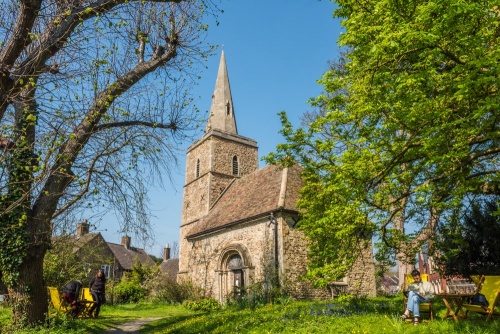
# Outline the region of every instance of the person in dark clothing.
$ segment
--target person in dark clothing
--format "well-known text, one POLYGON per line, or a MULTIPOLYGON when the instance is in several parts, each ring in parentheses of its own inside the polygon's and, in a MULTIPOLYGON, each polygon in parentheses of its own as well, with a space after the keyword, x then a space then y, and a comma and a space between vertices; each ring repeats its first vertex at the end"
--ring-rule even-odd
POLYGON ((72 281, 67 283, 64 287, 62 291, 62 297, 65 302, 69 305, 71 306, 71 314, 73 318, 77 317, 79 312, 79 307, 78 298, 80 291, 82 287, 82 282, 79 280, 75 281, 72 281))
POLYGON ((100 311, 101 304, 105 303, 105 288, 106 278, 103 270, 99 269, 95 277, 90 280, 90 288, 92 297, 95 303, 92 306, 89 311, 90 315, 97 319, 100 311))

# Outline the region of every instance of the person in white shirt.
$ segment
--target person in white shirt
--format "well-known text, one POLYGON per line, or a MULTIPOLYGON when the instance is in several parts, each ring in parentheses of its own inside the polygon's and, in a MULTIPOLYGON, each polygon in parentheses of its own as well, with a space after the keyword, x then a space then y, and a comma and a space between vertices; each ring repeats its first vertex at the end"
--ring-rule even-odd
POLYGON ((409 319, 412 312, 414 319, 414 325, 418 325, 420 315, 419 311, 419 307, 420 303, 428 303, 433 299, 434 295, 434 288, 431 283, 422 281, 419 270, 414 269, 412 272, 414 282, 409 285, 408 290, 408 299, 405 312, 401 317, 404 320, 409 319))

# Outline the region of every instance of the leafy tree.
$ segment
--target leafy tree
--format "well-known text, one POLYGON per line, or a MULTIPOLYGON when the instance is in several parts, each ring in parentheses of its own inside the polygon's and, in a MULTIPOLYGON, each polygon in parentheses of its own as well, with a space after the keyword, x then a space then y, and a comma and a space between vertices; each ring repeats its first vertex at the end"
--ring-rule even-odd
POLYGON ((465 213, 459 212, 451 217, 452 222, 443 226, 438 227, 438 236, 437 241, 434 245, 439 255, 435 257, 435 261, 445 275, 462 275, 466 277, 473 275, 483 274, 496 275, 500 275, 500 250, 498 246, 498 240, 500 240, 500 216, 498 216, 499 207, 496 201, 490 200, 483 203, 478 203, 474 202, 470 207, 467 207, 465 213))
POLYGON ((432 243, 438 223, 445 222, 454 209, 464 204, 466 197, 474 194, 491 195, 499 193, 500 113, 498 92, 500 76, 499 58, 500 14, 497 1, 478 1, 370 0, 364 1, 338 0, 335 16, 341 20, 344 31, 339 38, 339 44, 345 52, 344 57, 327 71, 320 81, 326 92, 312 101, 313 110, 301 127, 294 129, 285 113, 281 113, 285 143, 278 146, 277 151, 266 158, 269 162, 290 164, 296 161, 304 166, 305 185, 299 205, 303 211, 302 228, 311 241, 308 276, 320 285, 345 275, 357 256, 359 231, 370 230, 377 234, 383 257, 404 264, 413 264, 415 251, 424 243, 432 243))
POLYGON ((197 77, 196 65, 211 51, 202 39, 207 27, 202 21, 206 13, 214 13, 216 8, 210 1, 158 0, 11 0, 0 2, 0 242, 0 271, 13 303, 13 322, 34 325, 44 320, 48 308, 46 290, 43 283, 42 265, 53 231, 63 230, 65 221, 74 223, 76 215, 103 213, 114 207, 122 217, 122 230, 148 236, 149 231, 146 189, 153 184, 157 184, 175 162, 175 147, 196 125, 196 111, 187 92, 192 79, 197 77))
POLYGON ((83 281, 87 279, 88 272, 80 262, 79 258, 76 253, 73 252, 73 245, 68 242, 56 242, 50 250, 45 255, 43 266, 43 275, 45 284, 48 286, 62 287, 63 285, 71 280, 79 279, 83 281))
POLYGON ((131 272, 126 272, 119 283, 114 287, 113 292, 118 302, 131 303, 136 303, 144 299, 149 293, 147 289, 147 285, 143 284, 151 277, 152 277, 154 272, 158 272, 159 268, 156 266, 153 268, 146 264, 142 264, 136 259, 131 272))
POLYGON ((64 235, 52 239, 51 247, 45 255, 43 265, 43 273, 44 281, 47 286, 61 287, 69 281, 79 279, 87 286, 90 280, 96 273, 91 270, 94 268, 99 268, 101 264, 108 263, 114 263, 111 254, 102 251, 104 247, 108 248, 103 239, 95 238, 89 242, 81 243, 78 239, 64 235))

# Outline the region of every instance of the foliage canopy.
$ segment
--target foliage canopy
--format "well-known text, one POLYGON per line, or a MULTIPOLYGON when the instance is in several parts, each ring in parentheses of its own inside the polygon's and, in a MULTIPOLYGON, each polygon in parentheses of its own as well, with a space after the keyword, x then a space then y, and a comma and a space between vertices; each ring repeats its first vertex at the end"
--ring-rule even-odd
POLYGON ((445 275, 461 275, 465 277, 472 275, 500 275, 500 250, 498 246, 498 240, 500 240, 500 217, 495 213, 499 210, 497 201, 491 199, 482 203, 472 203, 466 210, 462 210, 453 215, 453 218, 449 224, 438 227, 437 242, 432 246, 436 248, 439 255, 435 257, 435 262, 445 275))
POLYGON ((311 241, 309 274, 320 286, 344 275, 359 253, 352 251, 358 243, 359 231, 374 231, 380 241, 382 258, 412 262, 416 251, 424 242, 432 242, 438 224, 449 224, 452 211, 478 195, 487 196, 499 193, 500 114, 499 101, 500 12, 497 1, 470 1, 448 0, 435 2, 420 0, 401 1, 387 0, 368 1, 338 0, 335 14, 345 29, 338 42, 345 54, 318 80, 324 87, 325 93, 311 101, 315 111, 307 114, 301 127, 294 129, 285 113, 281 113, 285 143, 278 146, 277 151, 266 157, 269 162, 288 164, 296 161, 305 167, 304 176, 306 182, 300 203, 303 213, 302 228, 311 241))

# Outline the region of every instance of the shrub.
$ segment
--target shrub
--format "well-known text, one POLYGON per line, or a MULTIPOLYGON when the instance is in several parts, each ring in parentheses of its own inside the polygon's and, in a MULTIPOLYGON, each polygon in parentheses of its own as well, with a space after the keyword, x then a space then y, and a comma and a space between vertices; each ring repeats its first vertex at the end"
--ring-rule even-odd
POLYGON ((218 301, 212 298, 201 298, 203 299, 193 300, 188 300, 184 301, 182 305, 186 308, 193 311, 198 311, 209 312, 213 311, 218 310, 222 307, 221 306, 218 301))
POLYGON ((166 302, 172 304, 181 304, 184 300, 191 299, 195 300, 200 299, 203 295, 201 288, 197 288, 189 281, 175 282, 177 281, 159 270, 155 271, 152 271, 148 278, 143 283, 141 286, 147 291, 149 291, 149 296, 153 302, 154 301, 166 302))
POLYGON ((157 292, 158 298, 169 303, 175 304, 180 303, 186 300, 191 299, 195 300, 200 298, 201 294, 201 290, 193 286, 191 282, 184 282, 178 283, 172 280, 167 280, 166 283, 161 290, 157 292))
POLYGON ((273 303, 285 305, 289 303, 293 299, 286 288, 286 285, 276 286, 271 284, 267 281, 260 282, 257 282, 247 287, 242 287, 238 295, 232 294, 228 295, 226 298, 228 305, 237 307, 239 309, 247 308, 254 309, 257 307, 267 304, 273 303))
POLYGON ((137 303, 145 298, 145 294, 144 290, 140 287, 139 283, 133 281, 127 280, 123 280, 115 286, 114 291, 114 295, 116 299, 116 302, 121 303, 137 303))
POLYGON ((341 302, 346 302, 348 303, 354 300, 355 298, 356 297, 352 294, 343 294, 337 297, 336 296, 336 301, 341 302))

